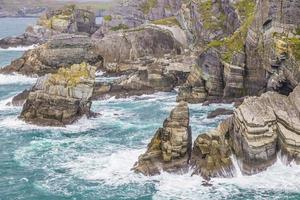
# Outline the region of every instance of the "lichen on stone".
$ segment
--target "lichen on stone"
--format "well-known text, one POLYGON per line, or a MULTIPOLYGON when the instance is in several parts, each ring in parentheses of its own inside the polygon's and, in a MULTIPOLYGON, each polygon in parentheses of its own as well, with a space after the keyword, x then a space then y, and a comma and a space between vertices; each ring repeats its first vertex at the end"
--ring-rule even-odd
POLYGON ((74 87, 79 83, 80 83, 82 79, 86 79, 89 78, 90 75, 89 66, 84 62, 80 64, 77 64, 73 65, 69 68, 60 68, 57 73, 51 75, 51 76, 48 81, 53 84, 59 84, 62 82, 64 82, 67 88, 68 87, 74 87))

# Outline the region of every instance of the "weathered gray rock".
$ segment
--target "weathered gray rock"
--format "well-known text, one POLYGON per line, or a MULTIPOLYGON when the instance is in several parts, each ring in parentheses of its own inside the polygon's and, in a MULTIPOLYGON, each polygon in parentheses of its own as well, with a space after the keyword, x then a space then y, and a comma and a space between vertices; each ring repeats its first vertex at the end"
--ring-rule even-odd
POLYGON ((46 126, 62 126, 73 123, 84 115, 90 116, 91 99, 93 92, 95 80, 95 76, 96 68, 85 63, 72 65, 70 68, 60 68, 56 74, 48 74, 40 78, 30 92, 23 108, 20 118, 29 123, 46 126))
POLYGON ((170 116, 164 121, 163 128, 159 128, 148 146, 146 153, 141 155, 138 161, 135 165, 133 169, 135 172, 144 174, 145 175, 153 175, 158 174, 162 171, 173 172, 178 172, 182 171, 187 170, 191 152, 192 139, 191 133, 191 129, 189 125, 189 111, 187 103, 181 102, 171 111, 170 116))

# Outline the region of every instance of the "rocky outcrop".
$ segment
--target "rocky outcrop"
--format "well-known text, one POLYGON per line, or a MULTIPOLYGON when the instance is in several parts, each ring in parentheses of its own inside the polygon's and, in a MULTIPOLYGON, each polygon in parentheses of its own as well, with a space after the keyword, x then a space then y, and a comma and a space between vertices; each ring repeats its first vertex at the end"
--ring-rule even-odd
POLYGON ((15 60, 9 65, 1 69, 0 70, 1 73, 18 73, 30 76, 35 75, 42 76, 49 73, 55 73, 59 68, 64 67, 68 67, 74 64, 79 64, 85 62, 97 67, 98 68, 102 67, 103 58, 98 55, 92 42, 89 37, 85 36, 74 35, 68 34, 64 34, 56 36, 46 44, 42 45, 35 49, 25 52, 21 58, 15 60))
POLYGON ((46 126, 62 126, 73 123, 84 115, 90 116, 91 99, 94 87, 96 68, 85 63, 72 65, 70 68, 60 68, 56 74, 48 74, 38 79, 37 83, 35 85, 31 90, 21 112, 20 118, 29 123, 46 126))
POLYGON ((144 174, 145 175, 153 175, 158 174, 162 171, 173 172, 179 172, 183 170, 187 170, 191 152, 191 141, 192 143, 191 129, 189 125, 189 111, 187 103, 180 102, 171 112, 170 116, 164 121, 163 128, 159 128, 152 139, 145 154, 142 154, 139 158, 133 169, 135 172, 144 174))
POLYGON ((89 35, 93 33, 97 30, 95 16, 92 12, 86 10, 78 9, 72 6, 68 6, 61 9, 48 11, 42 15, 35 26, 29 26, 23 34, 19 36, 14 37, 10 37, 4 38, 0 40, 0 47, 3 48, 13 47, 20 46, 27 46, 35 44, 42 44, 46 42, 54 36, 62 33, 79 34, 85 34, 89 35))
POLYGON ((128 75, 120 79, 110 83, 104 83, 100 82, 96 83, 93 97, 96 99, 100 99, 112 96, 118 97, 126 97, 136 95, 148 94, 160 91, 168 92, 172 91, 175 87, 183 84, 186 80, 191 68, 192 62, 190 62, 189 57, 181 56, 176 56, 166 55, 164 58, 153 60, 153 63, 146 64, 145 62, 144 67, 140 67, 135 71, 128 75))
POLYGON ((217 129, 213 130, 208 133, 204 133, 199 135, 196 140, 195 140, 191 158, 191 164, 194 171, 193 175, 194 174, 200 174, 203 178, 208 179, 214 177, 233 177, 235 174, 235 169, 233 163, 231 159, 231 151, 229 143, 229 135, 232 128, 232 118, 229 118, 220 124, 217 129))

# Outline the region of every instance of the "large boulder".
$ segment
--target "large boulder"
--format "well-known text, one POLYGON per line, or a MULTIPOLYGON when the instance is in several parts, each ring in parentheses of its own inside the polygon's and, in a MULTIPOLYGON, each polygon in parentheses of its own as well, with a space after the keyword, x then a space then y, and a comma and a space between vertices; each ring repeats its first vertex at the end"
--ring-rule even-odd
POLYGON ((179 172, 183 170, 187 170, 191 153, 192 137, 191 132, 191 128, 189 125, 189 111, 187 103, 181 102, 171 111, 170 116, 164 121, 163 128, 159 128, 152 139, 150 143, 146 152, 140 156, 138 161, 135 165, 133 169, 135 172, 144 174, 145 175, 153 175, 158 174, 162 171, 173 172, 179 172))
POLYGON ((102 67, 102 63, 103 61, 102 57, 97 54, 94 46, 92 42, 89 37, 80 35, 63 34, 54 37, 47 43, 38 47, 38 48, 25 52, 21 58, 15 60, 9 65, 1 69, 0 70, 1 73, 18 73, 31 76, 34 75, 42 76, 48 73, 54 73, 61 67, 68 67, 74 64, 79 64, 85 62, 95 66, 98 68, 102 67))
POLYGON ((27 122, 39 125, 54 126, 62 126, 73 123, 84 115, 90 116, 91 99, 94 87, 96 68, 85 63, 72 65, 70 68, 60 68, 56 74, 48 74, 38 79, 37 83, 35 85, 31 90, 24 105, 20 118, 27 122))

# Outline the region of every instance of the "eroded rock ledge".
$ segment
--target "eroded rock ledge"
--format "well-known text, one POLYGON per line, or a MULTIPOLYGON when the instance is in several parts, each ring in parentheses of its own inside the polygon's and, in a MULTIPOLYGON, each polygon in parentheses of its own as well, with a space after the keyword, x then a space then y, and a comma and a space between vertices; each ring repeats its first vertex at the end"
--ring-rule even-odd
POLYGON ((96 68, 85 63, 72 65, 70 68, 60 68, 56 74, 48 74, 38 79, 38 80, 34 87, 32 88, 24 105, 20 118, 27 122, 39 125, 48 126, 62 126, 73 123, 84 115, 90 116, 91 99, 94 87, 96 68))

